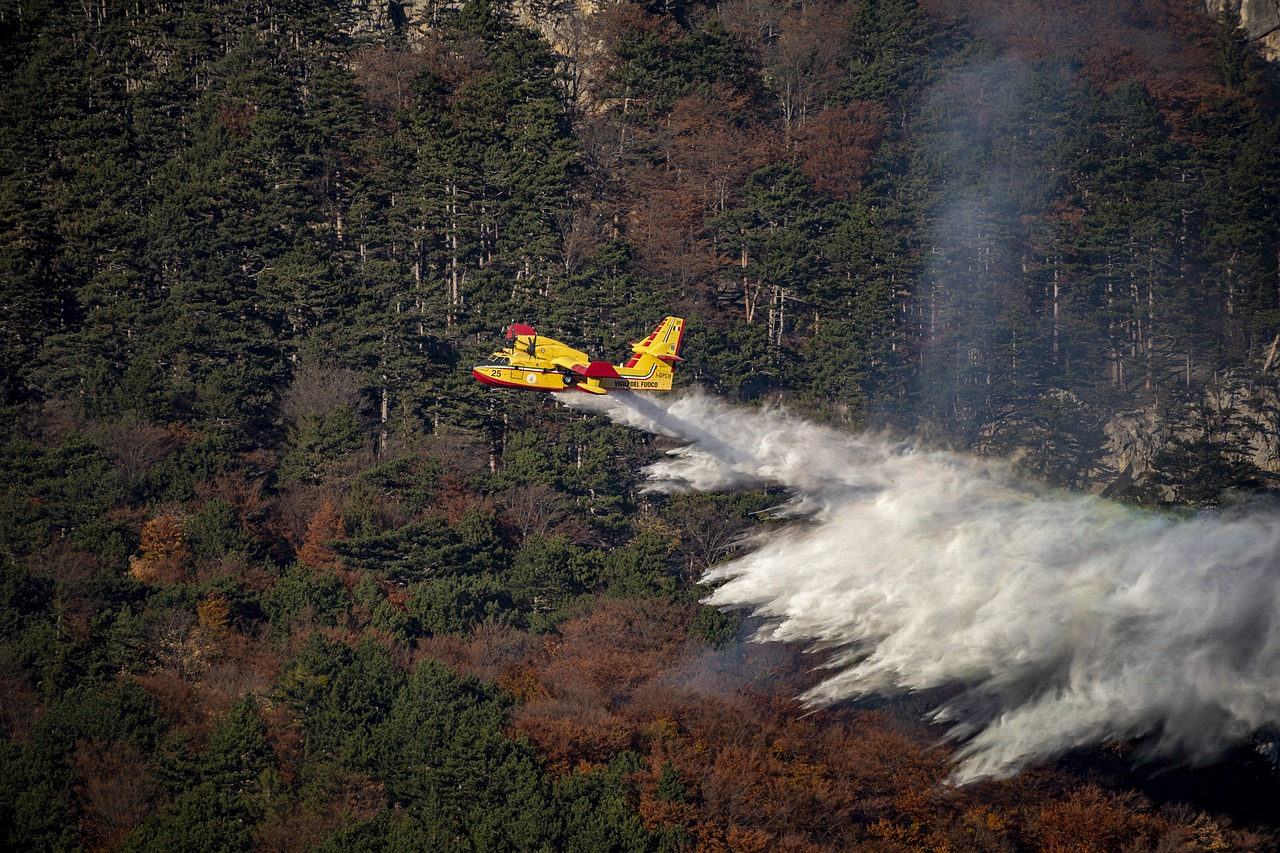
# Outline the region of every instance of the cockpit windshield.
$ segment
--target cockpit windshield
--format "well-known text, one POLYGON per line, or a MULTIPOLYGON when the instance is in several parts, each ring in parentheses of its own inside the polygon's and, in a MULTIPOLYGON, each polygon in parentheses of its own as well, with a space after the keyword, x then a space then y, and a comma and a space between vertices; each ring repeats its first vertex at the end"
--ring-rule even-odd
POLYGON ((486 366, 504 367, 510 365, 510 360, 508 356, 494 353, 486 362, 486 366))

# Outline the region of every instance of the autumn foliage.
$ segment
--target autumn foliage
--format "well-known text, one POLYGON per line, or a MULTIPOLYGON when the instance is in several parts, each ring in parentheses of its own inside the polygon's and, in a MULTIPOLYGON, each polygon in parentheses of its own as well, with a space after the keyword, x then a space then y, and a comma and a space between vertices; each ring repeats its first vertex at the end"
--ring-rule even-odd
POLYGON ((137 579, 148 583, 169 584, 181 582, 188 577, 191 553, 185 544, 181 520, 173 514, 164 514, 147 521, 142 527, 139 553, 130 559, 130 574, 137 579))
POLYGON ((1202 817, 1165 813, 1134 792, 1116 793, 1048 771, 957 789, 946 781, 953 765, 949 748, 939 745, 938 734, 904 709, 811 711, 792 699, 811 677, 812 661, 785 647, 750 645, 719 653, 686 639, 691 609, 638 601, 603 601, 593 613, 570 622, 534 656, 520 683, 522 699, 512 721, 542 751, 550 771, 559 775, 585 772, 630 749, 643 757, 644 770, 635 776, 639 814, 650 831, 676 831, 701 850, 719 851, 1068 850, 1152 849, 1163 840, 1199 837, 1252 839, 1202 817))
POLYGON ((340 559, 331 546, 331 542, 345 538, 346 534, 344 519, 331 501, 326 500, 315 512, 308 525, 305 538, 297 554, 299 562, 316 569, 333 569, 340 566, 340 559))
POLYGON ((1279 475, 1266 451, 1280 329, 1277 273, 1280 123, 1246 39, 1185 1, 724 0, 714 3, 83 3, 1 5, 0 250, 0 700, 0 848, 28 850, 179 850, 954 851, 1194 851, 1274 849, 1276 768, 1247 746, 1224 763, 1222 792, 1161 787, 1130 761, 1135 744, 1082 750, 1005 781, 952 786, 955 748, 926 715, 939 703, 905 696, 815 710, 800 702, 823 656, 783 644, 746 642, 739 617, 698 605, 700 576, 783 524, 781 487, 696 496, 646 492, 645 470, 678 442, 544 399, 482 388, 466 372, 516 319, 611 359, 667 311, 689 319, 680 381, 796 413, 911 430, 927 417, 931 439, 1004 456, 1108 493, 1132 478, 1134 501, 1155 501, 1150 472, 1106 484, 1113 415, 1196 412, 1169 431, 1178 443, 1203 429, 1204 464, 1168 475, 1192 494, 1273 488, 1279 475), (949 246, 936 232, 973 195, 984 198, 970 237, 949 246))

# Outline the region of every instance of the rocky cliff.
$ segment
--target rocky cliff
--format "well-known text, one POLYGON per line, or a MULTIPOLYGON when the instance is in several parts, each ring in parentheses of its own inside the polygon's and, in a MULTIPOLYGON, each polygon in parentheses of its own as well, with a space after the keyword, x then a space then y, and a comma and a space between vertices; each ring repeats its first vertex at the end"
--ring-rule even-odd
MULTIPOLYGON (((571 58, 578 49, 581 22, 597 11, 600 5, 596 0, 514 0, 511 4, 512 13, 524 24, 542 33, 559 53, 571 58)), ((351 0, 349 10, 350 31, 354 34, 365 34, 391 28, 406 28, 411 32, 421 33, 431 29, 442 10, 461 5, 462 0, 405 0, 401 2, 382 0, 351 0)), ((1243 26, 1269 61, 1280 62, 1280 0, 1203 0, 1206 14, 1217 15, 1227 3, 1239 13, 1243 26)))
POLYGON ((1242 24, 1253 40, 1258 44, 1263 55, 1271 62, 1280 61, 1280 0, 1206 0, 1205 4, 1207 13, 1216 15, 1228 4, 1239 12, 1242 24))

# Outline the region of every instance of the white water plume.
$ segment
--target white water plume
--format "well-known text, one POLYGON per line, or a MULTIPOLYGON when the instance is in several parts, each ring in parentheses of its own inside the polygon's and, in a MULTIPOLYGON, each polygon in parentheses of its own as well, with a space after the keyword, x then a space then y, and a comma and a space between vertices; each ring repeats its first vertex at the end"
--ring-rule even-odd
POLYGON ((647 470, 654 488, 707 490, 773 483, 791 489, 794 510, 810 518, 763 537, 754 551, 708 572, 710 605, 748 609, 767 620, 754 639, 804 642, 830 651, 832 674, 803 698, 814 704, 948 687, 937 715, 961 744, 955 782, 1011 776, 1033 763, 1077 747, 1140 738, 1149 753, 1192 762, 1210 761, 1260 728, 1280 723, 1280 514, 1262 508, 1234 513, 1206 513, 1183 519, 1047 489, 1018 480, 1004 465, 829 430, 777 411, 733 407, 698 394, 659 403, 629 395, 612 395, 591 405, 619 422, 691 442, 647 470))

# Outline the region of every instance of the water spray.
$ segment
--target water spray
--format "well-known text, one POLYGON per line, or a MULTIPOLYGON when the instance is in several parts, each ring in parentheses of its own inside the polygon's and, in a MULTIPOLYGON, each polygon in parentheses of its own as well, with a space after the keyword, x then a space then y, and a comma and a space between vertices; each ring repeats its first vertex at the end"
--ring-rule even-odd
POLYGON ((791 509, 815 522, 769 532, 754 551, 708 571, 709 605, 748 610, 764 620, 752 639, 802 642, 827 650, 830 675, 802 698, 812 705, 949 688, 934 715, 961 745, 954 782, 1006 777, 1070 749, 1123 740, 1139 740, 1144 754, 1193 763, 1212 761, 1262 728, 1280 725, 1280 513, 1262 508, 1178 518, 1093 497, 1057 492, 1019 478, 1004 464, 827 429, 774 409, 737 408, 702 395, 622 400, 611 395, 592 406, 620 423, 689 441, 645 472, 656 490, 719 490, 769 484, 791 490, 791 509))

